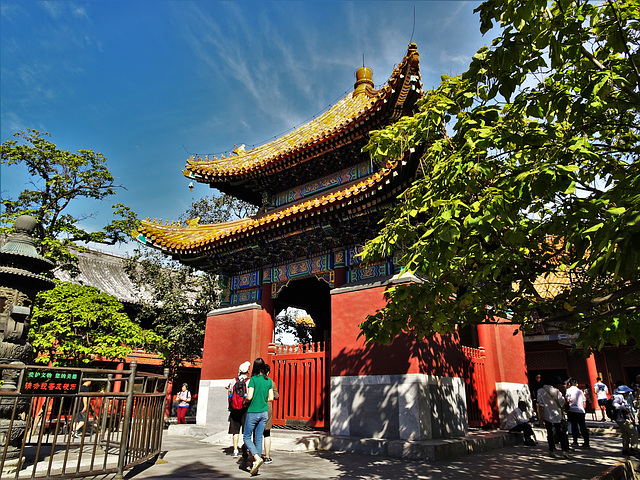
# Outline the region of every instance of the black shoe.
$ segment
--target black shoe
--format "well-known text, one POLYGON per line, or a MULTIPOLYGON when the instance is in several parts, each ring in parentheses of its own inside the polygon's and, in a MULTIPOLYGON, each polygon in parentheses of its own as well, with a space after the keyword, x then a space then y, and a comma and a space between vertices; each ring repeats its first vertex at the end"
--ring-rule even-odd
POLYGON ((264 463, 266 464, 270 464, 274 461, 271 458, 267 457, 265 458, 264 459, 264 463))

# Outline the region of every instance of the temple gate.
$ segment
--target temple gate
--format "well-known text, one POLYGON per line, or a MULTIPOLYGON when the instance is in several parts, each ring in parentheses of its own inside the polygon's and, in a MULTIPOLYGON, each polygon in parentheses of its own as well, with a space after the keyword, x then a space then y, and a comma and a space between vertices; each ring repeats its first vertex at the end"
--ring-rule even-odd
POLYGON ((226 388, 242 362, 260 357, 270 361, 283 395, 276 405, 276 422, 328 428, 332 434, 381 438, 422 439, 465 435, 468 428, 467 403, 475 402, 472 422, 495 425, 518 400, 528 397, 522 338, 501 325, 484 325, 463 344, 458 333, 419 339, 400 334, 388 345, 367 345, 360 336, 359 323, 385 305, 385 290, 395 283, 425 281, 405 273, 393 257, 371 264, 362 264, 359 255, 366 241, 376 236, 385 210, 413 180, 422 152, 411 149, 377 164, 362 149, 368 142, 370 133, 417 111, 416 103, 422 94, 417 46, 412 43, 384 86, 375 89, 370 68, 357 69, 354 91, 308 123, 267 144, 248 150, 238 146, 229 157, 190 158, 183 175, 261 207, 257 215, 216 225, 199 225, 197 218, 182 224, 142 221, 137 240, 194 267, 220 275, 229 293, 220 307, 208 314, 196 423, 227 430, 226 388), (311 348, 273 346, 275 316, 286 305, 312 309, 317 327, 311 348), (464 347, 484 347, 484 357, 470 360, 464 347))

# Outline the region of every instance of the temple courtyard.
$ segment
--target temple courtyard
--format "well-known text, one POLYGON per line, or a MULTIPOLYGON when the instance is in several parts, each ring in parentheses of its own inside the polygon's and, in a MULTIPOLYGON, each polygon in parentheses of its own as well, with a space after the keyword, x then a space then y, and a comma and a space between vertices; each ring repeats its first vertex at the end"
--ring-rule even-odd
MULTIPOLYGON (((440 456, 445 458, 434 460, 428 459, 438 441, 417 442, 404 452, 414 456, 412 460, 394 457, 379 443, 373 440, 352 440, 327 436, 321 432, 272 429, 272 464, 262 466, 255 478, 270 479, 385 479, 407 478, 431 480, 490 479, 629 479, 640 478, 640 462, 638 458, 621 456, 621 442, 613 423, 589 422, 592 449, 586 450, 578 448, 572 450, 570 459, 549 458, 544 430, 535 428, 538 445, 531 447, 523 446, 520 439, 503 431, 473 431, 464 439, 441 441, 440 456), (472 450, 479 453, 460 453, 455 444, 461 441, 468 452, 472 450), (334 448, 341 446, 350 449, 350 452, 322 449, 328 445, 334 448)), ((195 425, 172 425, 164 434, 161 458, 154 462, 148 462, 126 472, 124 478, 139 480, 168 479, 251 478, 249 473, 250 463, 241 458, 232 458, 231 437, 224 432, 209 434, 195 425)), ((96 478, 95 480, 111 480, 113 475, 96 478)))

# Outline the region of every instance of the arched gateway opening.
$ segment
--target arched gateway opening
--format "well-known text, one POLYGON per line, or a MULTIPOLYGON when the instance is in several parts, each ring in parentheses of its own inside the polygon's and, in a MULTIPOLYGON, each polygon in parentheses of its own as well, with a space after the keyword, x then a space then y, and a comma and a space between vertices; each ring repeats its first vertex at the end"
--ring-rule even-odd
MULTIPOLYGON (((274 309, 276 325, 276 330, 278 332, 277 317, 289 307, 305 312, 312 318, 314 325, 311 342, 324 342, 329 341, 331 329, 331 310, 330 287, 326 282, 313 277, 309 277, 302 279, 291 281, 280 293, 274 300, 274 309)), ((300 340, 294 343, 308 343, 300 340)))
POLYGON ((300 312, 301 319, 310 317, 315 325, 309 339, 300 334, 295 340, 288 342, 296 345, 275 344, 270 350, 269 361, 272 366, 272 378, 280 394, 280 398, 274 404, 273 424, 294 427, 328 428, 329 396, 329 345, 331 325, 331 309, 330 286, 325 282, 312 277, 290 281, 274 300, 274 311, 281 313, 290 308, 300 312))

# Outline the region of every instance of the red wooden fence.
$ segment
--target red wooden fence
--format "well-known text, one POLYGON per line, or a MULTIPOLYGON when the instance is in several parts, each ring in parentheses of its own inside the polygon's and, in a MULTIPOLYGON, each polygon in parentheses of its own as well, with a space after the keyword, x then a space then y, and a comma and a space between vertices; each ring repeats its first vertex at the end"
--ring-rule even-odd
POLYGON ((328 394, 329 390, 328 381, 328 352, 325 346, 325 341, 311 344, 287 346, 270 344, 269 349, 269 362, 272 367, 271 376, 280 394, 280 399, 274 402, 273 425, 306 426, 321 429, 328 428, 329 424, 328 413, 328 394))
POLYGON ((485 369, 485 353, 484 348, 474 348, 461 346, 465 357, 463 378, 465 382, 465 386, 467 406, 467 418, 469 427, 480 427, 491 423, 491 419, 486 418, 486 412, 490 402, 490 398, 487 389, 485 369))

